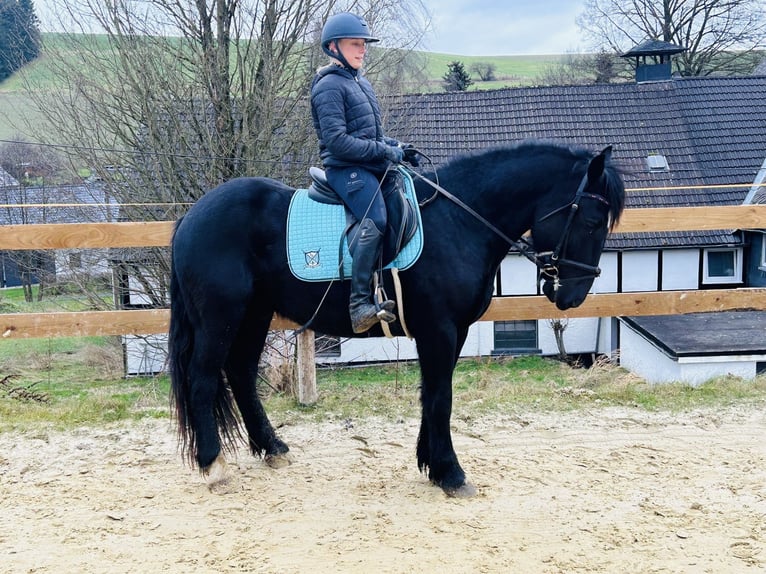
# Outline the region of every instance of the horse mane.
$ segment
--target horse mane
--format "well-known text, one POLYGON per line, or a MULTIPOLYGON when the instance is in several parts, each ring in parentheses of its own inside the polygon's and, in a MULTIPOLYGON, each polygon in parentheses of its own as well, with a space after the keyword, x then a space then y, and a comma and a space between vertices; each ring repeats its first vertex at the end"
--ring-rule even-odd
MULTIPOLYGON (((474 171, 477 160, 487 164, 499 164, 510 160, 531 161, 542 155, 547 155, 572 164, 572 171, 578 173, 581 178, 590 161, 596 154, 582 147, 571 146, 551 141, 532 139, 509 145, 495 146, 458 155, 450 159, 438 170, 440 178, 449 179, 454 176, 465 177, 465 171, 474 171)), ((624 170, 610 157, 605 166, 604 172, 605 184, 603 190, 610 207, 609 222, 610 231, 616 226, 625 207, 625 190, 622 178, 624 170)), ((434 182, 436 177, 434 173, 429 173, 425 175, 434 182)))

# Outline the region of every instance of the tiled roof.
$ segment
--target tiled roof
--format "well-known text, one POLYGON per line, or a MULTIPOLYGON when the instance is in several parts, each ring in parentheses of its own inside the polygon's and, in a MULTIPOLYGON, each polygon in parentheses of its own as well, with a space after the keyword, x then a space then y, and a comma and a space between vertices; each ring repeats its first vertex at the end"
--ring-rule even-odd
POLYGON ((13 186, 18 186, 18 181, 0 166, 0 187, 13 186))
MULTIPOLYGON (((389 98, 388 132, 401 140, 411 142, 431 157, 437 166, 454 156, 469 151, 532 139, 550 140, 595 150, 614 144, 614 158, 624 167, 628 207, 656 207, 742 204, 766 156, 766 77, 709 78, 701 77, 658 82, 515 88, 497 90, 406 95, 389 98), (662 154, 668 159, 669 171, 650 172, 645 161, 650 154, 662 154)), ((725 232, 642 234, 644 246, 675 247, 721 242, 731 244, 741 241, 736 235, 725 232)), ((635 238, 626 235, 612 237, 608 246, 613 249, 617 242, 633 244, 635 238)))
POLYGON ((70 223, 116 221, 118 217, 118 205, 113 203, 106 204, 104 192, 98 186, 84 185, 63 185, 52 187, 8 187, 0 188, 0 225, 55 223, 70 223))

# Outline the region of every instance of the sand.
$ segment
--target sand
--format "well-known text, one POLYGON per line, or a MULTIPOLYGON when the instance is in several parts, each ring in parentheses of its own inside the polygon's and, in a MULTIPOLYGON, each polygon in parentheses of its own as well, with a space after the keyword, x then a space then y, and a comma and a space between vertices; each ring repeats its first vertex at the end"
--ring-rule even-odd
POLYGON ((155 420, 65 432, 43 431, 0 434, 0 572, 17 573, 208 573, 234 572, 325 573, 355 572, 456 574, 502 572, 537 573, 717 573, 766 571, 766 414, 751 406, 670 414, 612 407, 571 413, 496 414, 478 420, 453 422, 458 457, 479 494, 471 499, 450 499, 418 472, 413 452, 419 422, 371 419, 317 423, 296 421, 278 430, 292 448, 294 464, 274 470, 242 449, 229 462, 228 487, 215 494, 196 470, 183 465, 171 421, 155 420))

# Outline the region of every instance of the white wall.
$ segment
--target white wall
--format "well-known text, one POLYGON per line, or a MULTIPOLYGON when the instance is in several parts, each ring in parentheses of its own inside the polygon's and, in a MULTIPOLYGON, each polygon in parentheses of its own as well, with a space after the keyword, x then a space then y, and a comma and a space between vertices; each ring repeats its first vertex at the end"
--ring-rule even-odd
POLYGON ((617 292, 618 284, 618 254, 614 252, 602 253, 599 263, 601 271, 601 275, 595 279, 591 291, 593 293, 610 293, 617 292))
POLYGON ((515 295, 535 295, 537 292, 537 267, 525 257, 517 254, 508 254, 501 263, 500 272, 502 287, 502 292, 498 294, 495 289, 495 295, 502 295, 506 296, 515 295))
POLYGON ((676 360, 646 339, 625 322, 621 322, 620 365, 652 384, 679 382, 697 386, 715 377, 731 375, 748 380, 755 377, 757 362, 766 360, 766 356, 744 355, 740 356, 700 357, 683 357, 676 360))
MULTIPOLYGON (((371 362, 405 360, 412 360, 417 359, 417 353, 415 341, 402 337, 382 338, 364 338, 343 340, 341 346, 341 355, 336 357, 317 357, 317 362, 323 364, 361 362, 371 362)), ((469 332, 461 353, 461 357, 487 356, 491 354, 494 346, 494 335, 493 322, 476 322, 470 327, 469 332)))
POLYGON ((682 249, 680 250, 667 250, 662 252, 662 289, 666 291, 669 290, 693 290, 698 288, 699 284, 699 265, 700 249, 682 249))
POLYGON ((166 370, 166 365, 168 338, 167 334, 158 334, 142 336, 128 335, 123 337, 123 347, 126 375, 153 375, 166 370))
POLYGON ((622 256, 622 292, 650 291, 656 291, 658 284, 658 266, 659 256, 657 251, 653 251, 641 252, 638 251, 634 252, 625 252, 622 256))
MULTIPOLYGON (((567 320, 567 324, 564 334, 564 346, 567 353, 593 353, 597 347, 597 340, 598 318, 575 318, 567 320)), ((554 333, 549 320, 538 320, 538 343, 543 355, 555 355, 560 353, 555 341, 554 333)))

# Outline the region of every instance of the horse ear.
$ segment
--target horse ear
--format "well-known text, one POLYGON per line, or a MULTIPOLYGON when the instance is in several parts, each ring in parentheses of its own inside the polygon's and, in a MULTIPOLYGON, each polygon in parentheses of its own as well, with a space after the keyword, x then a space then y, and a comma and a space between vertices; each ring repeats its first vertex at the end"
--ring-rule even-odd
POLYGON ((590 162, 588 169, 588 179, 591 181, 597 181, 603 174, 606 163, 611 160, 612 146, 610 145, 605 148, 596 156, 590 162))

